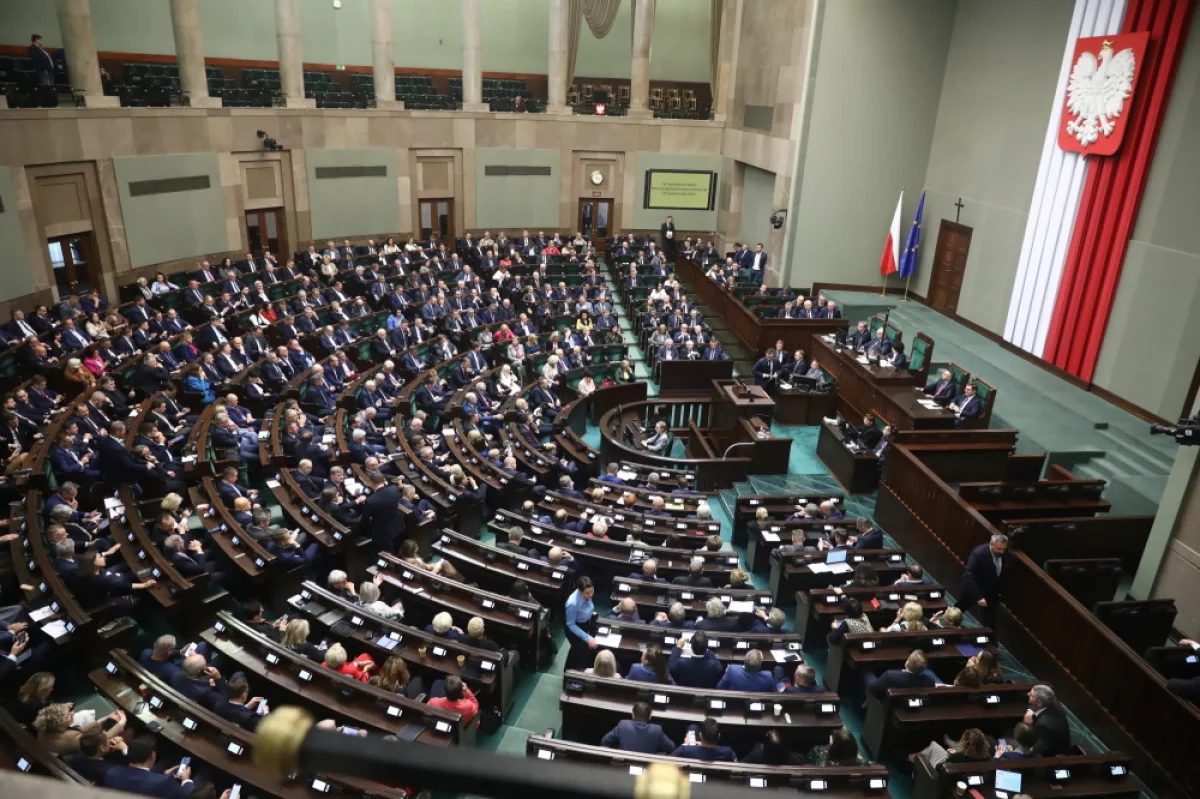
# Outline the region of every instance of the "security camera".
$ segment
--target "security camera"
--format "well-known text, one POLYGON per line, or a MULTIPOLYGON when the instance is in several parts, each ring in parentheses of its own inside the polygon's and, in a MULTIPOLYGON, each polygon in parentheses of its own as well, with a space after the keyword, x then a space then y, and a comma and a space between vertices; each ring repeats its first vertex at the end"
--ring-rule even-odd
POLYGON ((787 212, 785 208, 780 210, 773 212, 770 218, 770 223, 774 229, 781 229, 783 226, 787 212))

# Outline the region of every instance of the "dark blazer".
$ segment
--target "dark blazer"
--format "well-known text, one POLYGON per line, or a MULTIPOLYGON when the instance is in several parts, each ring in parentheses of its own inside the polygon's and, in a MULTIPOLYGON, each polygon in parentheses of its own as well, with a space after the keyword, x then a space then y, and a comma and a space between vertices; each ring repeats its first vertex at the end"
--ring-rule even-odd
POLYGON ((674 757, 693 759, 710 762, 736 762, 736 755, 730 747, 724 746, 683 745, 674 750, 671 754, 674 757))
POLYGON ((225 699, 215 705, 212 710, 218 715, 250 732, 254 731, 260 718, 256 712, 241 704, 237 704, 225 699))
POLYGON ((1034 731, 1037 736, 1037 740, 1032 750, 1032 755, 1036 757, 1049 757, 1067 755, 1071 753, 1071 735, 1068 721, 1062 707, 1057 704, 1044 709, 1036 718, 1034 722, 1034 731))
POLYGON ((682 649, 674 648, 669 657, 668 668, 677 685, 690 687, 711 689, 716 687, 722 676, 723 670, 720 662, 712 651, 706 651, 704 658, 690 657, 684 657, 682 649))
POLYGON ((172 680, 171 684, 179 693, 211 710, 218 704, 225 701, 225 681, 221 679, 216 681, 216 687, 210 686, 208 678, 203 676, 198 680, 187 678, 181 670, 172 680))
POLYGON ((989 544, 981 544, 971 551, 961 583, 958 604, 965 607, 975 604, 981 599, 986 599, 989 605, 994 605, 1001 595, 1003 578, 1007 566, 1002 563, 1001 574, 997 576, 989 544))
POLYGON ((162 799, 179 799, 190 796, 196 784, 190 780, 182 784, 172 776, 129 766, 117 766, 108 770, 102 783, 103 787, 162 799))
POLYGON ((669 754, 677 747, 664 733, 660 725, 649 722, 626 719, 619 722, 617 726, 604 735, 601 742, 602 746, 647 754, 669 754))
POLYGON ((719 618, 703 618, 696 622, 696 629, 708 632, 729 633, 733 633, 737 632, 742 628, 738 617, 734 615, 726 615, 719 618))
POLYGON ((366 533, 372 537, 379 548, 391 552, 395 552, 395 543, 405 530, 404 514, 399 510, 400 489, 392 484, 372 493, 363 504, 362 522, 366 533))
POLYGON ((699 588, 713 588, 712 582, 709 577, 702 575, 695 576, 689 574, 672 578, 671 584, 699 588))
POLYGON ((869 530, 860 536, 857 542, 854 546, 854 550, 876 550, 884 548, 884 535, 882 530, 878 527, 873 527, 869 530))
POLYGON ((929 688, 934 686, 935 682, 932 677, 925 673, 914 674, 903 669, 891 669, 886 671, 868 687, 868 692, 873 696, 881 700, 885 699, 887 691, 892 688, 902 689, 907 688, 929 688))
POLYGON ((935 400, 946 401, 950 401, 955 395, 956 391, 956 387, 953 380, 938 380, 927 385, 924 390, 924 394, 931 395, 935 400))

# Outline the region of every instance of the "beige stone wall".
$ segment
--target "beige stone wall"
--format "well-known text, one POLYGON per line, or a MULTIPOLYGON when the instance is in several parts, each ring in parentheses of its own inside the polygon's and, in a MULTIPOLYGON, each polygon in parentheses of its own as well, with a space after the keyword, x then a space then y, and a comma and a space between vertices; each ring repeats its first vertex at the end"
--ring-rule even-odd
MULTIPOLYGON (((306 152, 313 149, 395 148, 397 152, 400 233, 416 229, 417 200, 430 194, 421 184, 421 163, 444 158, 451 161, 458 233, 475 228, 475 147, 559 149, 562 159, 560 202, 564 229, 574 229, 579 197, 591 197, 595 191, 586 177, 600 163, 608 176, 601 191, 617 200, 613 213, 618 231, 632 228, 635 153, 642 152, 720 156, 724 140, 722 123, 703 121, 509 115, 365 110, 173 109, 7 110, 0 125, 0 166, 10 167, 34 278, 35 293, 3 302, 18 308, 54 298, 53 278, 42 242, 51 228, 44 209, 38 209, 33 175, 86 171, 92 210, 91 229, 97 232, 108 291, 154 269, 131 267, 113 160, 123 157, 217 152, 230 252, 243 253, 247 244, 243 214, 249 209, 283 205, 292 249, 312 238, 312 211, 306 152), (257 131, 264 130, 286 148, 282 153, 263 153, 257 131), (268 198, 270 181, 276 181, 276 196, 268 198)), ((220 258, 226 252, 197 254, 220 258)))

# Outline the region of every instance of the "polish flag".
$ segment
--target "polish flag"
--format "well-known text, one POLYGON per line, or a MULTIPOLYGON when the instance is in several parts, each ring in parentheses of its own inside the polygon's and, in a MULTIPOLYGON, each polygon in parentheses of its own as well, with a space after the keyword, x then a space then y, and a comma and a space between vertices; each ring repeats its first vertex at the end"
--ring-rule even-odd
POLYGON ((900 245, 899 238, 901 219, 901 213, 903 201, 903 191, 902 189, 885 243, 880 262, 880 271, 883 276, 898 272, 899 265, 899 249, 900 245))

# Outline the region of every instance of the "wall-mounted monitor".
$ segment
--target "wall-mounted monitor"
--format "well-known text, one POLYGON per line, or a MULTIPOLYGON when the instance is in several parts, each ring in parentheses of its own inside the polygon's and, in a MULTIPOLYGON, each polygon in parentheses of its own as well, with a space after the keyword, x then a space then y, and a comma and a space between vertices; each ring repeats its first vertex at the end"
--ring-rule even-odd
POLYGON ((710 211, 715 208, 717 177, 717 173, 710 171, 654 169, 646 171, 643 205, 645 209, 710 211))

